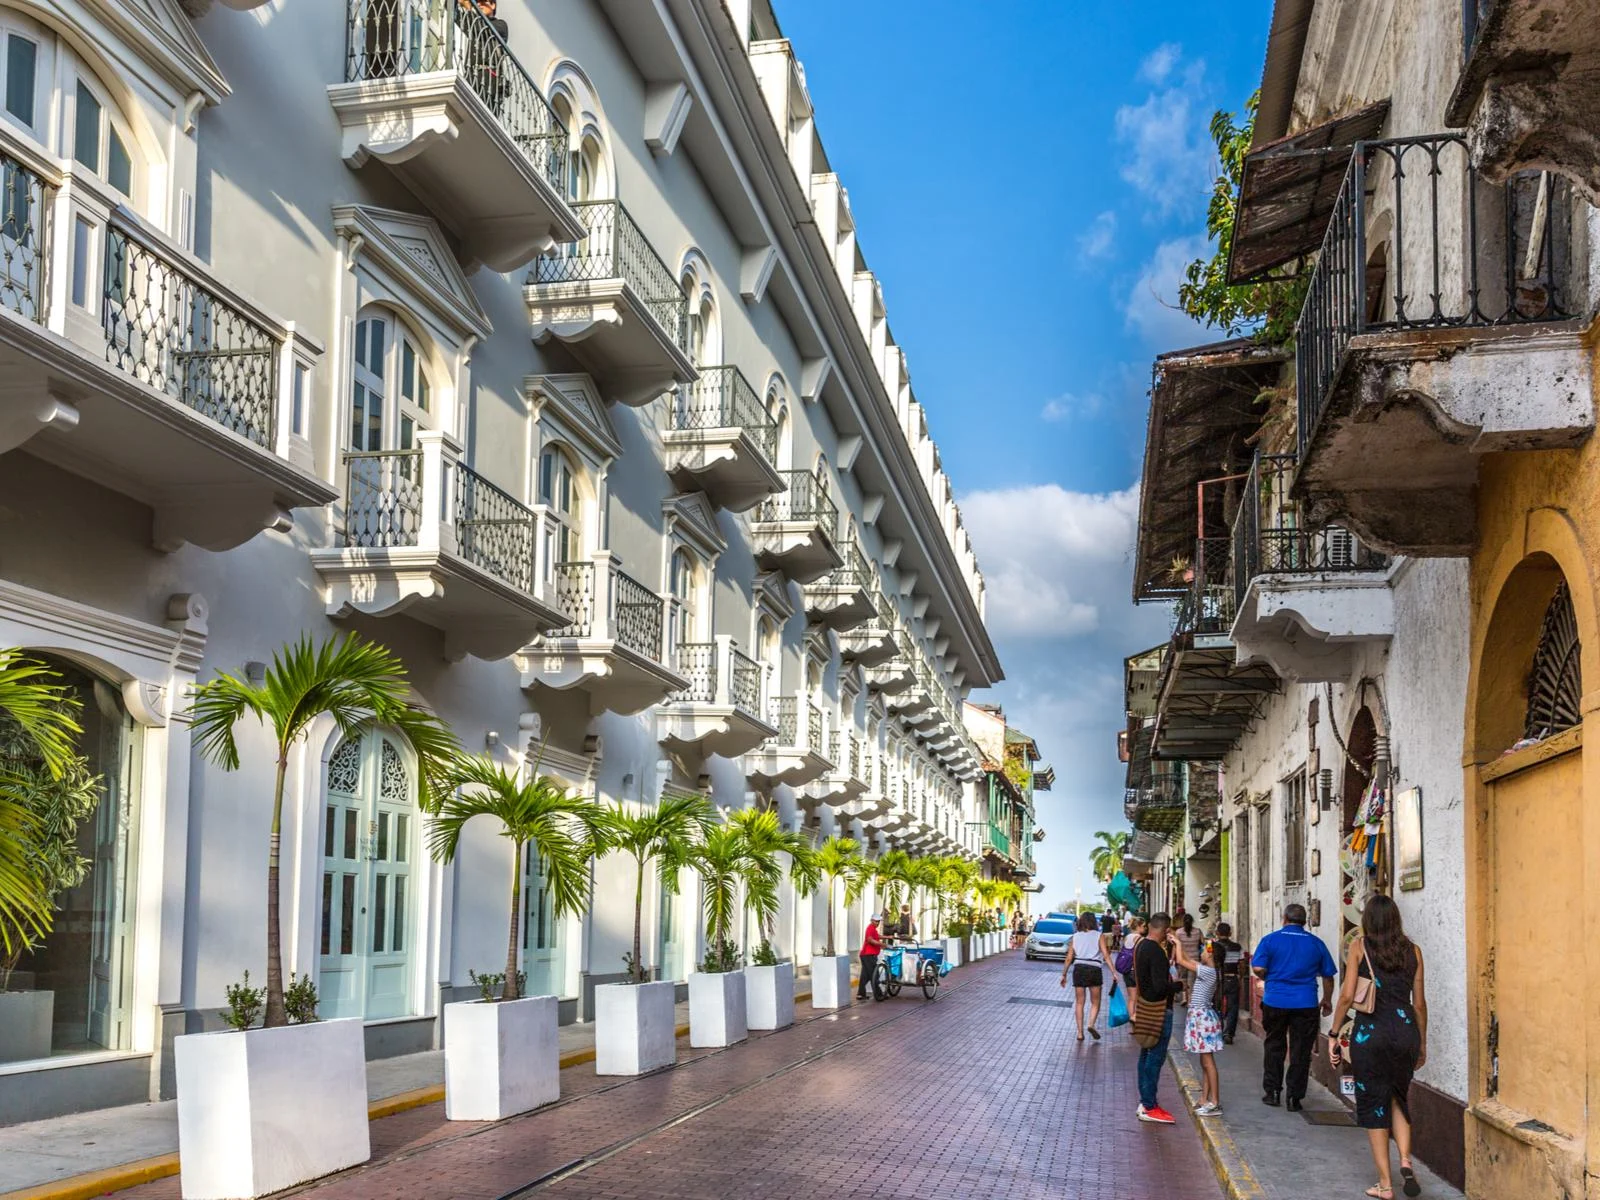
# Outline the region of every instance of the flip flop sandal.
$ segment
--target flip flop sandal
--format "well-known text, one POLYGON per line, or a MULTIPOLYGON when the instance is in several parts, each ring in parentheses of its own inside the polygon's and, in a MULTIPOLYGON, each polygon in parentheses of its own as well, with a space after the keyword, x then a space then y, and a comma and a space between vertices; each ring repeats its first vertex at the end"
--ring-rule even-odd
POLYGON ((1376 1200, 1392 1200, 1392 1188, 1388 1188, 1381 1185, 1376 1184, 1365 1190, 1365 1195, 1376 1200))
POLYGON ((1090 1026, 1087 1032, 1095 1041, 1099 1041, 1101 1039, 1101 1035, 1097 1028, 1090 1026))
POLYGON ((1403 1192, 1406 1197, 1418 1197, 1421 1193, 1421 1188, 1412 1168, 1407 1166, 1401 1166, 1400 1171, 1403 1182, 1403 1192))

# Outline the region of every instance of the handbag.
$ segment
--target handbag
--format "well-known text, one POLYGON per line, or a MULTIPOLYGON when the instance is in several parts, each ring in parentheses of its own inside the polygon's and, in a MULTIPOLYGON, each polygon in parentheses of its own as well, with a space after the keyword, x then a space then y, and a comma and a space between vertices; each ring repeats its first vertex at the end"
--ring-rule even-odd
POLYGON ((1118 974, 1125 976, 1133 970, 1133 951, 1131 947, 1124 947, 1117 952, 1114 962, 1115 969, 1118 974))
POLYGON ((1108 1007, 1108 1028, 1118 1028, 1129 1023, 1131 1018, 1129 1013, 1127 1001, 1123 990, 1115 979, 1113 979, 1108 1007))
POLYGON ((1137 1006, 1132 1023, 1133 1040, 1143 1049, 1152 1049, 1161 1039, 1166 1022, 1169 1007, 1165 1000, 1152 1001, 1141 998, 1137 1006))
POLYGON ((1370 1015, 1376 1011, 1378 986, 1371 963, 1368 957, 1364 937, 1363 939, 1362 956, 1368 972, 1367 976, 1357 976, 1352 1007, 1355 1012, 1370 1015))

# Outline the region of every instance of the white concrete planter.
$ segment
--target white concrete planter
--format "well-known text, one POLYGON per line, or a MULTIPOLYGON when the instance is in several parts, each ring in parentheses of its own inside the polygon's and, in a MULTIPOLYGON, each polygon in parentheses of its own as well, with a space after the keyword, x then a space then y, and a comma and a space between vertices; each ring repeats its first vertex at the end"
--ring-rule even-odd
POLYGON ((819 956, 812 959, 812 989, 811 1008, 827 1010, 848 1007, 852 1001, 850 974, 852 959, 848 956, 819 956))
POLYGON ((676 1054, 675 985, 672 981, 656 981, 642 984, 607 984, 595 988, 595 1025, 596 1073, 602 1075, 639 1075, 674 1063, 676 1054))
POLYGON ((53 991, 28 991, 0 992, 0 1063, 27 1061, 49 1057, 51 1050, 53 1019, 53 991))
POLYGON ((692 1047, 723 1047, 745 1040, 748 1036, 746 997, 746 979, 742 970, 712 973, 694 972, 688 976, 690 1015, 690 1043, 692 1047))
POLYGON ((524 1112, 559 1099, 558 1000, 551 995, 506 1002, 470 1001, 444 1005, 446 1115, 449 1120, 493 1121, 524 1112))
POLYGON ((180 1149, 181 1193, 185 1200, 238 1200, 266 1195, 368 1161, 370 1150, 363 1021, 350 1019, 245 1031, 228 1031, 179 1036, 174 1043, 180 1149))
POLYGON ((945 961, 951 968, 960 967, 963 963, 961 938, 956 937, 946 937, 944 941, 945 961))
POLYGON ((775 1030, 788 1027, 794 1023, 794 964, 780 963, 772 966, 751 966, 745 968, 748 1029, 755 1030, 775 1030))

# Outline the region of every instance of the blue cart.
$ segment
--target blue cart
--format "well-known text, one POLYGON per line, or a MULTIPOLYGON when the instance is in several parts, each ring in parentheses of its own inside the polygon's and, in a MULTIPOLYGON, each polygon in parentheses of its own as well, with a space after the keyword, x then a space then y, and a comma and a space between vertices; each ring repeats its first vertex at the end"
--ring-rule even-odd
POLYGON ((874 998, 880 1001, 898 995, 903 984, 920 986, 926 999, 935 1000, 941 978, 948 971, 942 946, 901 945, 886 947, 879 958, 873 983, 874 998))

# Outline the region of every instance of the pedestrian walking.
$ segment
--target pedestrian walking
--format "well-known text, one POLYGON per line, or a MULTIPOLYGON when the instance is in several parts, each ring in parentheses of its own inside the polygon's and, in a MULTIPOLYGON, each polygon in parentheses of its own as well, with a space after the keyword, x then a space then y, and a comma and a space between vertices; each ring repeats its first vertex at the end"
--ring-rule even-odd
POLYGON ((1139 1098, 1138 1117, 1140 1121, 1169 1125, 1175 1124, 1175 1118, 1158 1104, 1158 1087, 1170 1039, 1172 1024, 1171 1000, 1182 988, 1172 977, 1168 946, 1171 918, 1165 913, 1156 913, 1149 918, 1147 932, 1134 949, 1135 966, 1137 1009, 1135 1020, 1135 1036, 1141 1044, 1137 1070, 1139 1098), (1147 1046, 1145 1037, 1155 1038, 1147 1046))
POLYGON ((1301 1111, 1308 1083, 1311 1059, 1320 1016, 1331 1015, 1335 964, 1323 940, 1305 929, 1307 914, 1304 906, 1294 902, 1284 907, 1282 928, 1261 938, 1252 957, 1252 973, 1265 981, 1262 1003, 1264 1046, 1263 1103, 1277 1107, 1287 1090, 1286 1106, 1290 1112, 1301 1111), (1323 987, 1319 1011, 1317 988, 1319 978, 1323 987), (1288 1065, 1285 1077, 1285 1046, 1288 1050, 1288 1065))
POLYGON ((1097 1042, 1101 1037, 1097 1025, 1102 1003, 1105 963, 1103 938, 1097 927, 1097 917, 1092 913, 1080 913, 1077 919, 1076 930, 1071 939, 1060 979, 1060 986, 1066 988, 1070 969, 1076 1005, 1077 1041, 1083 1042, 1085 1033, 1085 1002, 1092 1004, 1088 1020, 1088 1033, 1097 1042))
POLYGON ((1354 1010, 1348 1047, 1337 1034, 1329 1038, 1329 1057, 1335 1072, 1339 1071, 1341 1057, 1347 1055, 1354 1076, 1357 1125, 1367 1130, 1370 1150, 1380 1181, 1365 1192, 1376 1200, 1393 1200, 1389 1145, 1391 1137, 1398 1150, 1403 1192, 1408 1197, 1418 1196, 1421 1190, 1412 1168, 1409 1088, 1414 1071, 1426 1062, 1427 1013, 1422 950, 1405 935, 1398 906, 1390 897, 1378 893, 1369 900, 1362 914, 1362 933, 1353 940, 1348 953, 1343 984, 1334 1013, 1333 1030, 1340 1031, 1345 1013, 1354 1010))
MULTIPOLYGON (((1174 935, 1176 942, 1188 961, 1193 962, 1198 960, 1204 936, 1196 927, 1193 915, 1185 912, 1174 935)), ((1184 969, 1183 981, 1186 995, 1193 986, 1194 976, 1192 971, 1184 969)))
POLYGON ((874 999, 881 999, 880 990, 876 975, 876 968, 883 945, 883 939, 880 927, 883 916, 875 913, 871 917, 866 928, 860 953, 860 975, 856 998, 862 1000, 867 998, 866 992, 869 982, 872 988, 874 999))
POLYGON ((1231 926, 1226 923, 1219 923, 1213 941, 1217 948, 1218 990, 1218 1010, 1223 1023, 1222 1033, 1224 1044, 1233 1044, 1236 1035, 1242 994, 1244 952, 1241 944, 1233 940, 1231 926))
POLYGON ((1190 958, 1179 940, 1174 957, 1175 961, 1193 980, 1189 992, 1183 1049, 1199 1058, 1203 1077, 1202 1100, 1195 1110, 1197 1116, 1212 1116, 1221 1114, 1220 1082, 1214 1057, 1223 1046, 1221 1018, 1214 1006, 1219 977, 1217 962, 1221 952, 1215 942, 1203 943, 1198 958, 1190 958))
POLYGON ((1131 1008, 1137 1003, 1134 969, 1134 950, 1144 935, 1146 928, 1146 920, 1136 916, 1130 918, 1123 936, 1121 949, 1113 961, 1117 971, 1122 977, 1131 1008))

